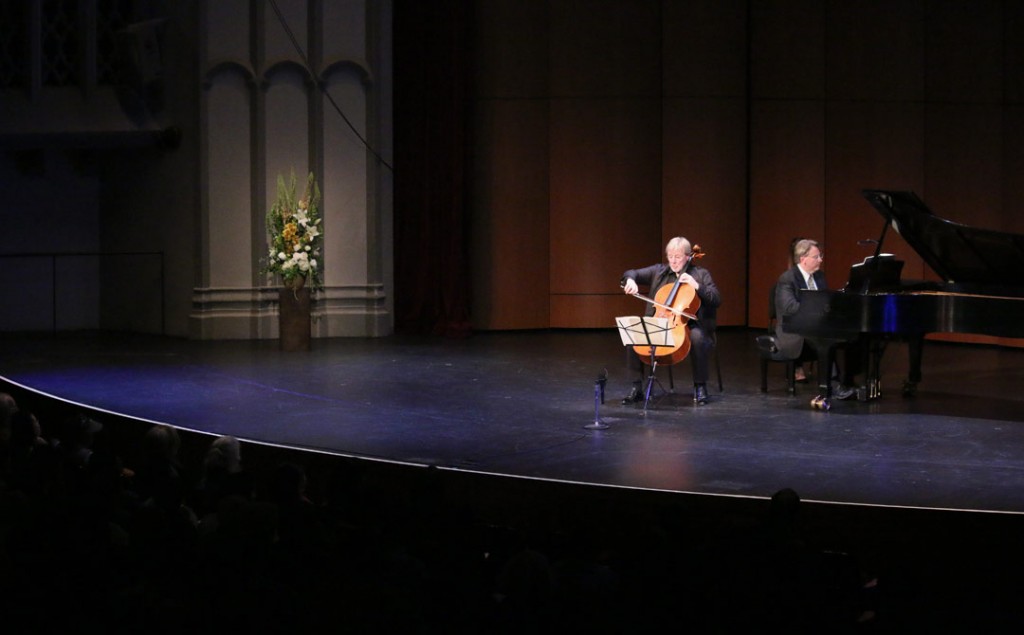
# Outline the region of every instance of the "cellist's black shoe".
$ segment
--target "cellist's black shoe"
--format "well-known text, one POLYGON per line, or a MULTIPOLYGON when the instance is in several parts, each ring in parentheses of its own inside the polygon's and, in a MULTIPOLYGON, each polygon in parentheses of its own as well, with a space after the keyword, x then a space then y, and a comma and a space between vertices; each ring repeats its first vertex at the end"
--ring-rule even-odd
POLYGON ((639 383, 634 383, 629 393, 622 400, 622 405, 631 405, 640 401, 643 399, 643 392, 639 383))
POLYGON ((706 387, 704 384, 695 384, 694 389, 694 393, 693 400, 696 405, 704 405, 708 403, 708 397, 706 387))

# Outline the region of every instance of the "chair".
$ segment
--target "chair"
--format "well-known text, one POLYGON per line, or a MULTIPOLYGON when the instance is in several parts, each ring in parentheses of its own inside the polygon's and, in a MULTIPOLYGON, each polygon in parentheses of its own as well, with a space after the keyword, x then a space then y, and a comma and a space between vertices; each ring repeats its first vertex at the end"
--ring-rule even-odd
POLYGON ((724 391, 720 362, 718 345, 717 334, 717 328, 712 329, 712 339, 714 359, 716 369, 718 388, 720 393, 724 391))
MULTIPOLYGON (((711 328, 711 340, 718 385, 718 389, 720 393, 724 392, 724 388, 720 363, 717 335, 717 328, 711 328)), ((674 380, 672 372, 672 366, 667 366, 668 370, 670 391, 674 391, 674 380)))
POLYGON ((766 334, 755 337, 760 355, 761 387, 761 392, 767 392, 767 379, 769 362, 779 362, 785 364, 785 372, 788 394, 796 395, 796 386, 795 373, 796 359, 784 357, 778 349, 775 336, 777 317, 775 305, 776 284, 771 287, 768 299, 768 325, 766 334))

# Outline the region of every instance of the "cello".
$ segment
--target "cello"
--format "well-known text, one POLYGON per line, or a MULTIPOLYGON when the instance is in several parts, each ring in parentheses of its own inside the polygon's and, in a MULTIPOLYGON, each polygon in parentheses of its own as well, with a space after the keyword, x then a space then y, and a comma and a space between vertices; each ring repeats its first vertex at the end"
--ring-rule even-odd
MULTIPOLYGON (((691 342, 689 335, 688 323, 690 319, 696 319, 696 313, 700 306, 700 299, 691 285, 682 283, 681 279, 677 279, 675 283, 663 285, 656 293, 653 299, 638 293, 634 296, 653 305, 655 309, 654 317, 667 318, 675 346, 652 346, 640 345, 632 347, 644 364, 652 365, 652 358, 655 364, 672 365, 684 360, 690 352, 691 342)), ((691 260, 701 258, 705 255, 700 246, 695 244, 692 248, 691 260)))

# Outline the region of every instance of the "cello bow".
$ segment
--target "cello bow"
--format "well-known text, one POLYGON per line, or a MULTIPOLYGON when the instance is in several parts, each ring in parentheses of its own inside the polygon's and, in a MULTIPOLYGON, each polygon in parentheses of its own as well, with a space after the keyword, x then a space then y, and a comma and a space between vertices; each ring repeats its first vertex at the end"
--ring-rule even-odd
POLYGON ((671 306, 659 302, 640 293, 635 293, 633 296, 651 304, 656 307, 666 310, 683 317, 696 320, 696 316, 681 309, 677 309, 671 306))
MULTIPOLYGON (((659 308, 667 310, 680 316, 695 320, 699 318, 695 315, 687 312, 664 304, 639 293, 635 293, 634 296, 659 308)), ((691 251, 691 260, 703 258, 706 254, 699 244, 693 244, 691 251)))

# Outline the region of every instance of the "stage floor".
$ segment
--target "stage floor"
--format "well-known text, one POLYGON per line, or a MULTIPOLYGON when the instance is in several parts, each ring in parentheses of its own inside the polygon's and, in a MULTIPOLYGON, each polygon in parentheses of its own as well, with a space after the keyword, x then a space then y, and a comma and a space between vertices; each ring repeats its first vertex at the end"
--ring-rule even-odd
MULTIPOLYGON (((720 329, 719 353, 725 391, 710 383, 711 404, 699 408, 692 405, 689 359, 673 368, 675 390, 653 403, 647 413, 618 403, 627 390, 624 353, 615 330, 481 333, 462 340, 409 337, 314 340, 310 353, 283 353, 275 341, 196 341, 133 335, 89 335, 5 338, 0 356, 0 376, 15 385, 94 409, 212 434, 230 434, 245 440, 347 456, 464 471, 611 487, 765 499, 784 486, 795 489, 805 501, 863 505, 1024 513, 1024 351, 963 344, 926 343, 923 380, 915 399, 899 396, 907 356, 902 344, 892 344, 883 361, 883 380, 890 391, 875 402, 837 402, 830 413, 810 409, 814 386, 801 383, 796 397, 787 396, 780 364, 770 366, 769 393, 761 394, 754 329, 720 329), (607 371, 606 403, 597 401, 597 378, 607 371), (589 429, 595 421, 608 426, 602 430, 589 429)), ((661 383, 668 389, 667 368, 661 367, 661 383)))

